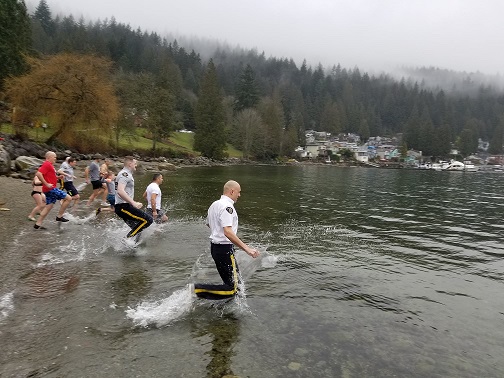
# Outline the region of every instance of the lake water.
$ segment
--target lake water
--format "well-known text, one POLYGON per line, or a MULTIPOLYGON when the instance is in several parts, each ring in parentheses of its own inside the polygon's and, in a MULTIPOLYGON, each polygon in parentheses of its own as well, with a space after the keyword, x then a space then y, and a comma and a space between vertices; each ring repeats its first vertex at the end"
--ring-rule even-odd
MULTIPOLYGON (((168 224, 147 229, 142 244, 135 250, 127 250, 119 241, 127 231, 126 225, 108 213, 97 216, 82 207, 67 224, 56 224, 51 215, 46 223, 49 231, 35 231, 26 224, 1 253, 0 276, 0 377, 220 377, 227 375, 250 377, 504 377, 504 222, 504 176, 500 173, 476 173, 391 170, 321 166, 236 166, 232 167, 185 168, 164 176, 163 202, 171 219, 168 224), (236 205, 240 220, 239 236, 263 252, 255 261, 239 251, 237 257, 245 284, 245 295, 225 304, 192 298, 187 285, 193 282, 220 282, 209 254, 208 230, 204 223, 208 205, 220 196, 223 183, 230 178, 241 182, 242 195, 236 205)), ((136 175, 137 200, 150 180, 150 175, 136 175)))

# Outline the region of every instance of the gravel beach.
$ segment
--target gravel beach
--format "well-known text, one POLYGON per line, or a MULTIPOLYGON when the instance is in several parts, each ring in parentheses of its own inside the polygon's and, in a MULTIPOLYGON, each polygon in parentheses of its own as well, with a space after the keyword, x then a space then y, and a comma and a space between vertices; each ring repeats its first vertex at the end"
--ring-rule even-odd
POLYGON ((30 195, 32 189, 30 181, 3 176, 0 176, 0 203, 4 203, 0 207, 7 210, 0 211, 0 240, 2 240, 2 245, 11 241, 19 232, 20 228, 25 227, 33 227, 33 222, 26 218, 35 205, 34 201, 30 195))

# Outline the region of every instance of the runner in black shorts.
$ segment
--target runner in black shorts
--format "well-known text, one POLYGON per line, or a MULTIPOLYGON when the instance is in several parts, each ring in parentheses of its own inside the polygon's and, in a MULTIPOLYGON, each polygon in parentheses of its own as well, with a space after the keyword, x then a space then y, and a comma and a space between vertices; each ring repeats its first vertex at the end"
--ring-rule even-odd
POLYGON ((87 206, 90 206, 95 199, 104 189, 104 184, 101 178, 99 162, 102 160, 102 156, 100 154, 96 154, 93 161, 88 166, 85 171, 86 182, 90 183, 92 184, 93 192, 89 198, 87 206))
POLYGON ((78 201, 79 203, 80 196, 78 191, 74 185, 73 180, 75 177, 74 173, 74 169, 76 165, 76 159, 72 157, 69 157, 61 164, 59 172, 63 174, 62 180, 63 182, 63 188, 72 198, 72 202, 74 200, 73 211, 77 209, 78 201))

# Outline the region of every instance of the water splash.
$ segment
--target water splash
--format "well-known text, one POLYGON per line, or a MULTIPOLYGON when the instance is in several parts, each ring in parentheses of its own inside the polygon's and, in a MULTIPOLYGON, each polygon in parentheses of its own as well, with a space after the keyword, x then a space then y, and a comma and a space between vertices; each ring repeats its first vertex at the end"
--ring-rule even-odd
POLYGON ((93 212, 83 217, 78 216, 74 214, 68 212, 64 215, 70 222, 70 224, 74 224, 81 225, 90 222, 91 220, 96 218, 96 216, 93 212))
POLYGON ((0 322, 7 318, 9 314, 13 312, 14 308, 13 299, 13 292, 10 292, 0 297, 0 322))
POLYGON ((261 260, 261 267, 264 268, 274 268, 276 265, 278 261, 278 257, 274 255, 267 253, 269 254, 265 254, 263 258, 261 260))
MULTIPOLYGON (((127 317, 131 319, 136 326, 146 327, 152 325, 159 327, 165 326, 171 324, 187 315, 197 306, 209 306, 222 314, 226 312, 241 313, 251 313, 246 300, 246 288, 244 283, 244 279, 248 279, 259 267, 267 268, 271 268, 275 267, 278 260, 277 257, 265 251, 265 248, 259 248, 262 249, 260 257, 256 259, 252 259, 243 253, 238 253, 237 258, 240 269, 241 280, 239 294, 232 299, 220 300, 208 300, 198 299, 194 294, 194 284, 188 284, 182 289, 177 290, 167 298, 155 301, 144 301, 134 308, 127 308, 126 313, 127 317)), ((208 257, 207 254, 203 254, 195 261, 191 275, 190 280, 194 281, 196 277, 207 269, 204 262, 204 257, 208 257)))
POLYGON ((152 325, 159 327, 168 325, 188 314, 192 309, 195 298, 192 293, 193 291, 193 286, 189 284, 184 288, 177 290, 167 298, 157 301, 146 301, 141 303, 135 308, 127 308, 126 313, 127 317, 131 319, 136 326, 146 327, 152 325))

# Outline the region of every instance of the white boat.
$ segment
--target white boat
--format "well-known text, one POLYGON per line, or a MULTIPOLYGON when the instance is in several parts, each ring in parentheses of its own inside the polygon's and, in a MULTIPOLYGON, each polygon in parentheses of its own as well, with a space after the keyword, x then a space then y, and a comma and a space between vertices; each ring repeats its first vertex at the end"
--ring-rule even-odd
POLYGON ((432 169, 432 166, 430 162, 426 163, 421 163, 417 165, 417 168, 420 169, 432 169))
POLYGON ((437 163, 432 163, 431 165, 431 169, 438 171, 445 170, 450 164, 450 162, 446 161, 440 161, 437 163))
POLYGON ((461 171, 474 172, 478 171, 478 167, 477 167, 469 161, 465 161, 464 163, 455 160, 451 160, 450 163, 442 170, 451 171, 461 171))
POLYGON ((444 169, 444 170, 449 171, 464 171, 465 166, 463 162, 452 160, 444 169))
POLYGON ((470 161, 464 161, 464 170, 468 172, 477 172, 479 169, 479 167, 475 165, 470 161))

